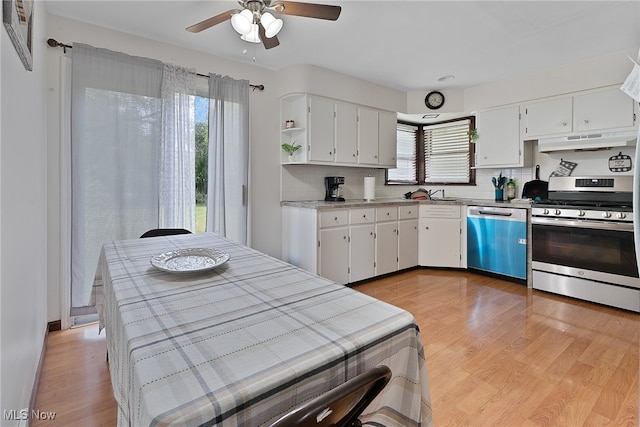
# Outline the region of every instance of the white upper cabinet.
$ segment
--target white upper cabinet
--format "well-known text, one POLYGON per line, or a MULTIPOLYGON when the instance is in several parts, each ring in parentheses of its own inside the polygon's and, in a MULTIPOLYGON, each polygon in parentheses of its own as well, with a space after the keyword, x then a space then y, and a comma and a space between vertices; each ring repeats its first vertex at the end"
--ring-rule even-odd
POLYGON ((604 130, 628 128, 632 128, 635 124, 634 103, 633 99, 624 93, 617 87, 605 90, 591 93, 587 93, 573 97, 574 109, 574 127, 576 132, 585 132, 597 130, 604 130))
POLYGON ((519 106, 511 106, 478 112, 476 118, 476 126, 479 137, 475 144, 476 150, 476 168, 507 167, 520 167, 528 165, 530 156, 525 153, 522 139, 520 137, 520 113, 519 106))
POLYGON ((620 90, 618 86, 614 86, 603 89, 588 91, 565 97, 527 103, 522 106, 524 124, 523 139, 535 139, 539 137, 560 136, 571 134, 582 134, 593 132, 633 129, 637 122, 635 108, 633 100, 620 90))
POLYGON ((334 162, 334 150, 335 144, 334 140, 335 136, 334 131, 335 111, 334 102, 325 98, 315 97, 309 97, 308 119, 309 153, 309 160, 319 162, 334 162))
POLYGON ((335 102, 336 119, 335 124, 335 161, 338 163, 348 164, 357 162, 357 106, 344 102, 335 102))
POLYGON ((573 118, 573 103, 571 97, 563 98, 524 104, 523 107, 525 125, 524 134, 524 139, 550 135, 558 135, 572 132, 573 128, 572 120, 573 118))
POLYGON ((380 111, 378 115, 378 165, 388 168, 396 168, 397 144, 397 114, 384 111, 380 111))
POLYGON ((378 110, 361 107, 358 110, 358 163, 369 165, 378 165, 378 140, 379 136, 378 121, 378 110))
POLYGON ((283 97, 280 102, 281 108, 280 118, 284 126, 285 121, 293 120, 295 124, 293 129, 282 128, 281 144, 288 143, 302 146, 291 158, 283 151, 281 155, 281 164, 299 163, 320 164, 332 164, 350 166, 396 167, 396 132, 397 124, 396 113, 379 110, 345 102, 308 94, 296 94, 283 97))

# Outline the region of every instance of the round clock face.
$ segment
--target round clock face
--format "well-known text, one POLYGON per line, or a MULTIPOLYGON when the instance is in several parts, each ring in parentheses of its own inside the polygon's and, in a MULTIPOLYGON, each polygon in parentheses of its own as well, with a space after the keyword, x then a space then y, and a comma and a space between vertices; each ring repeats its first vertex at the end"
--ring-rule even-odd
POLYGON ((425 104, 428 108, 433 109, 437 109, 441 107, 444 103, 444 96, 441 92, 437 91, 433 91, 429 93, 428 93, 425 98, 425 104))

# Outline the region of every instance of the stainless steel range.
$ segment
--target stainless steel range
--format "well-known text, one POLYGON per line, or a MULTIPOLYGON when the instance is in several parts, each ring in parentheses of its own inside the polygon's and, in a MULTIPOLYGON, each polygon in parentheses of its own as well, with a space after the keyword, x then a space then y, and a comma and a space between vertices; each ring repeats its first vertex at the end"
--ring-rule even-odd
POLYGON ((640 281, 635 253, 632 210, 633 176, 595 176, 591 177, 549 177, 548 199, 535 203, 532 207, 532 288, 635 311, 640 313, 640 281))

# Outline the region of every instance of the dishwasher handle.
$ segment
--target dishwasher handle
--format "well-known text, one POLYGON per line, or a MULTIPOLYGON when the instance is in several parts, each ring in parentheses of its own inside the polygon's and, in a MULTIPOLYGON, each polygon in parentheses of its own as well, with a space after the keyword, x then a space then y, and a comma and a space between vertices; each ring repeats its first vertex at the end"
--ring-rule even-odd
POLYGON ((467 209, 467 217, 483 218, 499 220, 520 221, 526 222, 526 216, 527 214, 525 209, 514 208, 479 206, 469 206, 467 209))
POLYGON ((478 216, 479 215, 498 216, 506 217, 510 217, 514 214, 511 212, 506 212, 486 211, 477 211, 478 216))

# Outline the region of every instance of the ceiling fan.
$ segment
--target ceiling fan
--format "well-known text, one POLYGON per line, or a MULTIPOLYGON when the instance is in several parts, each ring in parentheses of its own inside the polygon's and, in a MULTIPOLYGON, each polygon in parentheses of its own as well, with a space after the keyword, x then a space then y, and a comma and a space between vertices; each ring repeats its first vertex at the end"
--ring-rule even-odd
POLYGON ((241 39, 249 42, 258 43, 262 42, 267 50, 280 45, 276 36, 282 27, 283 23, 282 19, 277 18, 271 13, 306 17, 336 21, 342 11, 340 6, 318 4, 277 0, 273 2, 269 0, 239 0, 238 2, 243 9, 232 9, 185 28, 189 32, 197 33, 230 19, 232 27, 241 35, 241 39))

